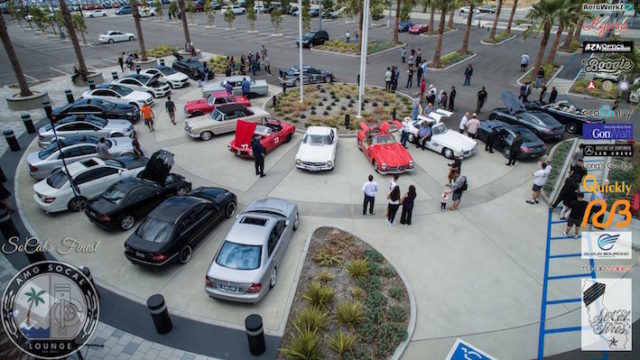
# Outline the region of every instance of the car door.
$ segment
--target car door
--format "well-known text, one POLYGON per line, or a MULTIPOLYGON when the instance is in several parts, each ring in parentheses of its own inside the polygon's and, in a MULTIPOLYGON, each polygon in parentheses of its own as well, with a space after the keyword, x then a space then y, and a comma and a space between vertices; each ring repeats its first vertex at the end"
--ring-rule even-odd
POLYGON ((284 253, 284 249, 286 249, 286 233, 285 220, 278 220, 275 225, 270 234, 269 240, 267 244, 267 253, 270 259, 271 268, 278 266, 282 259, 284 253))
POLYGON ((307 70, 309 75, 310 81, 315 83, 320 82, 322 81, 321 76, 322 75, 320 71, 314 68, 308 68, 307 70))
POLYGON ((79 115, 88 114, 97 115, 99 116, 104 114, 103 110, 100 108, 96 106, 89 104, 85 104, 87 105, 79 105, 73 108, 68 111, 67 115, 79 115))
POLYGON ((132 197, 132 202, 131 211, 137 219, 141 218, 145 216, 155 208, 160 202, 164 200, 162 193, 159 187, 151 185, 136 189, 132 197))
POLYGON ((113 101, 118 101, 122 98, 119 94, 114 91, 110 89, 98 89, 100 90, 95 90, 91 95, 103 98, 113 101))
POLYGON ((124 41, 124 35, 123 33, 118 31, 115 31, 111 33, 111 38, 115 41, 124 41))
POLYGON ((189 214, 188 221, 190 225, 186 229, 184 240, 188 242, 192 247, 196 245, 211 226, 217 221, 216 217, 218 215, 212 204, 202 203, 193 207, 189 214))

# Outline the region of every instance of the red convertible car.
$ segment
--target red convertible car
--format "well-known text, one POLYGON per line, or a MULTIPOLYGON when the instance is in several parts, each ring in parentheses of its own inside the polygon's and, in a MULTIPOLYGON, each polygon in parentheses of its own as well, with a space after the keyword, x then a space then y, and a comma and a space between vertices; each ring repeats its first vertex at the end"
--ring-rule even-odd
POLYGON ((412 34, 418 34, 426 32, 429 30, 429 25, 427 24, 414 24, 410 26, 408 32, 412 34))
POLYGON ((391 174, 402 173, 414 170, 414 162, 412 157, 408 151, 400 144, 396 142, 395 138, 388 130, 393 126, 401 130, 402 124, 397 121, 393 121, 393 125, 386 121, 379 126, 370 127, 364 122, 360 123, 362 129, 357 133, 357 143, 358 147, 372 163, 377 172, 383 174, 391 174))
POLYGON ((199 116, 213 112, 216 106, 227 104, 241 104, 247 107, 252 106, 248 98, 244 96, 231 96, 226 92, 214 92, 205 99, 196 100, 187 102, 184 107, 186 117, 199 116))
POLYGON ((237 121, 235 137, 228 145, 229 150, 239 156, 245 158, 253 158, 253 154, 251 148, 251 141, 254 136, 259 136, 262 145, 268 153, 283 143, 290 141, 295 131, 295 126, 278 120, 272 119, 262 118, 258 124, 241 120, 237 121))

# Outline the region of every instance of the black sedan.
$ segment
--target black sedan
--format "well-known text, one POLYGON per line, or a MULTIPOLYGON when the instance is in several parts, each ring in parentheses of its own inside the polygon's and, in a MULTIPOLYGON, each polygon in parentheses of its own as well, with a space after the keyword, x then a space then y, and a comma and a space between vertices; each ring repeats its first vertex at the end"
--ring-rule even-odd
POLYGON ((544 112, 536 110, 527 110, 522 102, 511 92, 506 91, 501 94, 501 98, 506 107, 502 108, 496 108, 491 111, 489 118, 492 120, 499 120, 510 124, 523 126, 528 128, 541 139, 544 141, 556 141, 562 139, 566 128, 559 122, 551 116, 544 112))
POLYGON ((477 135, 478 138, 486 143, 491 132, 495 129, 498 133, 497 139, 494 142, 493 148, 502 152, 504 156, 508 158, 510 153, 510 148, 516 132, 520 132, 523 142, 518 159, 524 159, 537 158, 545 154, 546 148, 545 143, 526 127, 508 124, 497 120, 482 120, 477 135))
POLYGON ((584 124, 599 123, 604 123, 604 119, 586 114, 584 110, 576 107, 571 101, 565 98, 566 99, 559 99, 554 103, 548 104, 544 104, 537 101, 529 102, 525 105, 527 109, 531 111, 533 110, 542 111, 550 115, 566 126, 566 131, 571 134, 582 134, 582 129, 584 124))
MULTIPOLYGON (((193 80, 204 79, 204 65, 201 61, 196 58, 190 58, 186 59, 182 56, 177 53, 173 53, 177 60, 174 60, 172 64, 172 68, 178 71, 183 73, 193 80), (200 77, 196 76, 196 70, 200 77)), ((209 75, 209 80, 213 79, 213 76, 209 75)))
MULTIPOLYGON (((307 32, 303 34, 302 39, 302 44, 304 48, 308 48, 312 46, 322 45, 327 41, 329 41, 329 36, 327 32, 323 30, 319 30, 314 32, 307 32)), ((298 40, 296 40, 297 47, 300 45, 298 40)))
POLYGON ((136 230, 125 242, 125 257, 134 264, 146 265, 156 267, 164 266, 177 259, 183 265, 191 259, 193 248, 206 235, 208 231, 225 218, 231 218, 235 213, 237 201, 236 196, 227 190, 214 187, 200 187, 184 196, 174 196, 167 199, 148 215, 140 224, 136 230))
POLYGON ((99 117, 113 119, 126 119, 133 123, 137 122, 139 120, 140 114, 137 106, 129 104, 111 102, 100 98, 88 98, 90 99, 81 98, 70 104, 54 109, 52 113, 52 121, 54 122, 69 115, 95 115, 99 117))
POLYGON ((89 201, 85 209, 85 213, 92 222, 106 229, 114 229, 119 228, 123 230, 131 229, 137 220, 143 218, 159 204, 172 195, 185 195, 191 188, 191 183, 181 175, 170 173, 173 162, 173 154, 163 150, 159 150, 151 156, 145 168, 137 177, 120 180, 109 187, 98 197, 89 201))
MULTIPOLYGON (((307 65, 303 65, 303 84, 333 82, 335 79, 332 73, 328 71, 315 68, 307 65)), ((279 72, 279 80, 280 84, 286 84, 286 86, 298 86, 300 77, 299 66, 295 65, 286 70, 280 69, 279 72)))

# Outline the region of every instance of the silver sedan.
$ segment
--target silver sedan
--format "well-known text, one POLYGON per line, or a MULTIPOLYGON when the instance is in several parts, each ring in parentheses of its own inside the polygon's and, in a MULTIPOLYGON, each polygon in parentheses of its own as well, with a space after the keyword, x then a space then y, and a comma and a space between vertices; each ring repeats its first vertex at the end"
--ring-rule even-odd
POLYGON ((269 198, 252 202, 244 211, 237 215, 236 220, 216 254, 207 272, 205 290, 209 296, 219 299, 247 303, 258 303, 277 282, 277 272, 293 234, 297 230, 299 223, 298 209, 296 204, 280 199, 269 198))
POLYGON ((72 115, 59 120, 54 124, 55 128, 55 135, 53 126, 50 123, 38 129, 38 144, 42 147, 48 146, 57 135, 57 139, 63 139, 75 136, 84 135, 89 135, 97 137, 133 137, 134 127, 128 120, 106 119, 91 115, 72 115))

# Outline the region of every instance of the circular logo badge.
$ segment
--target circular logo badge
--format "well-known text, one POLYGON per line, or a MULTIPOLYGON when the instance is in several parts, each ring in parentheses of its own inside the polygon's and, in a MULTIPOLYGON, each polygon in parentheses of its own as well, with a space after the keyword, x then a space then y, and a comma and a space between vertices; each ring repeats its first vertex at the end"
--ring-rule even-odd
POLYGON ((606 91, 611 91, 613 87, 613 83, 611 81, 607 80, 602 83, 603 90, 604 89, 606 91))
POLYGON ((595 151, 594 147, 592 145, 588 145, 584 147, 583 154, 586 156, 590 156, 594 155, 595 151))
POLYGON ((623 80, 624 81, 620 81, 618 85, 619 91, 623 92, 628 90, 629 88, 629 84, 628 82, 623 80))
POLYGON ((64 358, 76 352, 91 339, 98 323, 99 309, 97 292, 92 283, 80 270, 68 264, 55 261, 45 261, 32 264, 19 271, 8 283, 3 296, 0 311, 2 324, 10 340, 22 351, 36 358, 51 359, 64 358))

